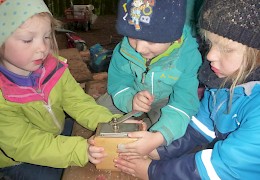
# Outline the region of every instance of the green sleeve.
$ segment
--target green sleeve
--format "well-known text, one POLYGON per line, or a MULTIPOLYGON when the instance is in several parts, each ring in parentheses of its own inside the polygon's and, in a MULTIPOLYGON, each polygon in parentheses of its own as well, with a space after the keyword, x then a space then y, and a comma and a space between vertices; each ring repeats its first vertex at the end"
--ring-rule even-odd
POLYGON ((94 98, 84 92, 83 90, 68 71, 66 71, 64 75, 66 80, 63 85, 64 86, 63 90, 63 94, 64 98, 62 103, 65 111, 67 113, 73 118, 80 124, 86 128, 90 129, 91 130, 95 130, 99 122, 106 122, 110 121, 114 117, 118 117, 122 115, 117 114, 113 115, 108 109, 103 106, 99 105, 95 102, 94 98), (72 92, 73 89, 73 94, 72 92))
MULTIPOLYGON (((0 132, 1 136, 0 141, 1 147, 0 156, 1 160, 0 163, 0 167, 5 167, 9 165, 14 165, 20 162, 24 162, 34 164, 59 168, 64 168, 75 165, 80 166, 84 166, 88 161, 87 153, 86 155, 88 145, 86 139, 79 137, 69 137, 55 134, 44 130, 40 127, 30 122, 29 117, 24 112, 26 109, 26 107, 21 107, 21 104, 6 102, 6 103, 1 100, 0 105, 0 128, 0 132), (4 162, 8 162, 8 164, 1 164, 4 162)), ((39 121, 44 121, 44 118, 39 117, 39 121)))

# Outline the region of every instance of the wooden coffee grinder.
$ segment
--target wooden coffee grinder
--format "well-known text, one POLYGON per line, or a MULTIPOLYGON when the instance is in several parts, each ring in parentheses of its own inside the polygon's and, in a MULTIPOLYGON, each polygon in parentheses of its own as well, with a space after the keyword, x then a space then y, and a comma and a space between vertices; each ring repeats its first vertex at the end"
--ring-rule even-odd
POLYGON ((118 170, 114 165, 114 164, 113 160, 118 157, 117 149, 118 145, 119 144, 123 144, 130 143, 137 140, 136 138, 129 138, 127 134, 130 132, 138 131, 142 130, 142 124, 140 123, 121 123, 123 122, 131 117, 138 112, 131 112, 121 117, 122 118, 116 118, 112 119, 110 122, 106 123, 99 123, 96 131, 94 141, 95 139, 95 145, 104 147, 106 154, 107 152, 107 157, 100 163, 96 165, 97 170, 98 169, 107 170, 118 170))

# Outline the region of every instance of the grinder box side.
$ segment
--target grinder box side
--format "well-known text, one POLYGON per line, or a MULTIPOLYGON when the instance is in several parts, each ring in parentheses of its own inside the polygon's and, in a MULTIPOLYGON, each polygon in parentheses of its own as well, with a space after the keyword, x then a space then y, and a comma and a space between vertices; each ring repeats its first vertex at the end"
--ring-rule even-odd
POLYGON ((133 142, 137 140, 137 138, 130 138, 126 135, 130 132, 139 131, 143 129, 142 124, 138 123, 122 123, 118 124, 118 126, 115 130, 110 124, 106 123, 99 123, 96 131, 94 140, 96 146, 104 147, 106 154, 107 152, 107 157, 104 158, 102 162, 96 165, 97 170, 98 169, 107 170, 113 170, 117 171, 118 170, 114 165, 114 164, 113 160, 118 157, 117 148, 119 143, 120 144, 125 144, 133 142))
POLYGON ((119 143, 120 144, 125 144, 133 142, 137 140, 136 138, 120 137, 111 137, 97 136, 94 138, 95 144, 96 146, 100 146, 104 147, 105 151, 107 154, 107 155, 104 160, 100 163, 96 165, 97 170, 98 169, 107 170, 111 170, 118 171, 118 170, 114 165, 114 164, 113 160, 118 157, 117 148, 119 143))

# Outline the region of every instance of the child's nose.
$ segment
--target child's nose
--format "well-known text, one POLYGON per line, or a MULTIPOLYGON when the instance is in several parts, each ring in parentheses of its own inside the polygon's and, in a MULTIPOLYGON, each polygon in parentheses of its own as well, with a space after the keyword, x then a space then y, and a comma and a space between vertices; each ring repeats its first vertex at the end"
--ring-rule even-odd
POLYGON ((207 54, 207 59, 210 61, 218 61, 220 54, 219 49, 214 47, 211 47, 208 53, 207 54))
POLYGON ((41 53, 42 52, 47 50, 47 43, 43 40, 41 40, 38 45, 38 49, 41 53))
POLYGON ((136 41, 136 46, 135 50, 141 54, 143 54, 144 53, 146 48, 145 47, 145 41, 139 40, 136 41))

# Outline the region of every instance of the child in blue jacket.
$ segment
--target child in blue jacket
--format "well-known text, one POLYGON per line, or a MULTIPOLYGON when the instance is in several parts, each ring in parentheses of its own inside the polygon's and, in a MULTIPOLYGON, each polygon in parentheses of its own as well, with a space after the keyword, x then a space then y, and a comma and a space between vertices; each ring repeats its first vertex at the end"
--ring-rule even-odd
POLYGON ((201 102, 199 111, 196 116, 192 117, 184 137, 174 141, 169 145, 160 147, 149 156, 154 160, 139 158, 130 160, 127 156, 123 156, 119 159, 115 160, 117 167, 123 171, 143 179, 157 180, 168 179, 256 179, 260 178, 260 143, 259 139, 260 131, 260 43, 260 37, 259 0, 230 0, 226 1, 212 0, 207 0, 203 6, 200 17, 199 24, 203 34, 210 45, 210 49, 207 55, 207 60, 200 69, 199 78, 202 83, 206 85, 206 90, 203 98, 201 102))
POLYGON ((191 34, 191 30, 189 26, 184 26, 186 9, 186 1, 180 0, 121 0, 119 4, 117 23, 116 25, 118 33, 124 36, 123 40, 115 47, 108 71, 108 89, 109 97, 104 96, 98 100, 98 103, 107 107, 115 114, 117 109, 125 113, 132 111, 142 112, 147 113, 149 119, 148 126, 152 126, 149 133, 146 134, 136 142, 123 147, 127 151, 132 150, 138 154, 147 154, 164 143, 168 144, 184 135, 191 116, 197 113, 199 106, 199 101, 197 92, 198 86, 197 72, 201 62, 201 57, 196 40, 191 34))

